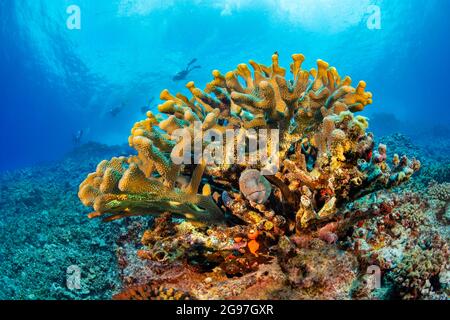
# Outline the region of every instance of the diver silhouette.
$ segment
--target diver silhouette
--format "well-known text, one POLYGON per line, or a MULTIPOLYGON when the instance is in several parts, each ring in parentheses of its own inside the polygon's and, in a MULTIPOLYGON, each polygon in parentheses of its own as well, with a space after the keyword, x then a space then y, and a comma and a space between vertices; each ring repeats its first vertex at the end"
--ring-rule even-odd
POLYGON ((147 105, 141 107, 141 111, 144 115, 145 114, 150 110, 152 102, 155 100, 155 97, 151 97, 149 100, 147 105))
POLYGON ((113 107, 107 111, 107 114, 114 118, 120 113, 121 113, 125 106, 125 103, 122 102, 120 106, 113 107))
POLYGON ((83 129, 78 130, 76 133, 75 132, 72 136, 73 143, 76 145, 79 145, 81 142, 83 135, 83 129))
POLYGON ((174 81, 178 81, 186 79, 186 78, 192 70, 201 68, 201 66, 197 65, 196 66, 192 66, 197 60, 198 59, 194 58, 187 64, 186 68, 178 72, 172 79, 174 81))

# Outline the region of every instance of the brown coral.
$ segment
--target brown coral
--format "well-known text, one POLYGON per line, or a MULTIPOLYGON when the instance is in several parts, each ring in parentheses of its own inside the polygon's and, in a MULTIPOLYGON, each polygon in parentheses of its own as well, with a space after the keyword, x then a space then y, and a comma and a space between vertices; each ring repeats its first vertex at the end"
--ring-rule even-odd
POLYGON ((439 277, 440 273, 445 272, 448 267, 449 261, 449 257, 448 244, 437 235, 433 239, 432 243, 428 247, 420 246, 416 246, 411 250, 406 253, 398 267, 394 271, 392 276, 399 289, 399 295, 404 299, 416 299, 426 296, 431 291, 439 291, 439 277))

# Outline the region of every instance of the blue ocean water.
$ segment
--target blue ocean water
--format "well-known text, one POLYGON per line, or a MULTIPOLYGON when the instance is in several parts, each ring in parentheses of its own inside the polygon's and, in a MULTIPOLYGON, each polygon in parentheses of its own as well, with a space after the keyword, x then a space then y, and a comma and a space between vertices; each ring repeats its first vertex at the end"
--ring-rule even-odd
MULTIPOLYGON (((355 83, 365 79, 369 91, 374 93, 374 103, 364 110, 377 141, 387 145, 389 159, 396 153, 421 160, 422 167, 404 187, 381 194, 397 201, 395 210, 402 217, 396 225, 422 224, 416 239, 412 233, 402 233, 424 252, 437 259, 445 251, 434 236, 441 236, 448 245, 448 224, 450 213, 448 200, 450 145, 450 113, 448 103, 448 77, 450 73, 449 0, 94 0, 0 0, 0 165, 0 299, 109 299, 121 290, 129 279, 144 279, 151 270, 136 260, 139 240, 153 222, 148 216, 125 219, 108 224, 86 218, 92 209, 83 206, 77 194, 80 183, 104 159, 131 154, 126 145, 130 130, 135 122, 144 119, 144 111, 157 109, 161 89, 189 94, 184 85, 192 79, 201 88, 212 79, 211 71, 217 69, 224 73, 251 59, 269 65, 273 52, 278 52, 282 67, 288 67, 293 53, 302 53, 306 56, 305 69, 315 67, 317 58, 323 59, 336 67, 341 75, 350 75, 355 83), (73 290, 67 285, 67 267, 78 266, 83 271, 81 289, 73 290), (182 81, 174 81, 174 77, 194 59, 195 68, 182 81), (78 143, 73 139, 81 132, 78 143)), ((398 247, 387 243, 383 250, 397 264, 417 248, 413 246, 398 247)), ((437 294, 448 288, 447 278, 434 275, 429 279, 437 294)), ((386 277, 392 287, 393 297, 397 295, 398 283, 386 277)), ((346 267, 333 260, 337 272, 343 275, 346 267)), ((426 269, 420 275, 424 280, 428 277, 426 269)), ((403 268, 392 268, 394 276, 403 268)), ((340 239, 339 245, 347 246, 346 240, 340 239)), ((365 230, 374 230, 369 223, 365 230)))
POLYGON ((172 77, 195 57, 202 68, 192 71, 187 80, 194 80, 200 88, 211 79, 211 70, 218 69, 225 72, 250 59, 268 63, 273 52, 278 51, 283 65, 287 66, 292 53, 305 53, 307 67, 313 67, 318 57, 337 67, 341 74, 349 74, 356 81, 364 78, 374 95, 374 103, 364 113, 374 120, 372 129, 381 134, 394 130, 404 131, 426 140, 432 133, 447 134, 450 115, 448 103, 448 77, 450 69, 449 18, 450 0, 383 1, 379 0, 285 0, 278 1, 224 0, 220 1, 154 0, 2 0, 0 4, 0 125, 1 145, 0 170, 17 168, 59 158, 73 148, 73 134, 83 129, 83 141, 93 140, 111 144, 125 143, 132 124, 142 117, 141 108, 152 100, 151 109, 156 107, 160 90, 167 88, 174 92, 185 91, 184 82, 173 82, 172 77), (81 30, 67 28, 69 5, 77 5, 81 11, 81 30), (368 24, 374 4, 380 11, 380 29, 369 29, 368 24), (115 118, 108 111, 118 107, 122 110, 115 118))

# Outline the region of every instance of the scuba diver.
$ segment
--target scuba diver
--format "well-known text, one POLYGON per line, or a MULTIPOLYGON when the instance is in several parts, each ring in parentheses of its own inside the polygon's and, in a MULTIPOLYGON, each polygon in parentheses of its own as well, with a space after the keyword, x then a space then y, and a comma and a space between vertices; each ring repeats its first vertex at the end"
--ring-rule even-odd
POLYGON ((192 70, 201 68, 202 67, 198 65, 194 66, 191 66, 198 60, 195 58, 188 63, 185 69, 180 71, 174 76, 172 80, 174 81, 178 81, 186 79, 186 78, 192 70))
POLYGON ((148 102, 148 104, 142 107, 141 108, 141 112, 144 114, 146 114, 148 110, 149 111, 150 110, 150 106, 155 99, 155 97, 151 97, 148 102))
POLYGON ((74 133, 72 137, 73 141, 73 142, 75 145, 79 145, 81 142, 81 140, 83 136, 83 129, 78 130, 76 133, 74 133))
POLYGON ((114 107, 108 110, 107 112, 110 116, 114 118, 115 117, 120 113, 121 113, 124 108, 125 105, 122 101, 122 104, 120 106, 114 107))

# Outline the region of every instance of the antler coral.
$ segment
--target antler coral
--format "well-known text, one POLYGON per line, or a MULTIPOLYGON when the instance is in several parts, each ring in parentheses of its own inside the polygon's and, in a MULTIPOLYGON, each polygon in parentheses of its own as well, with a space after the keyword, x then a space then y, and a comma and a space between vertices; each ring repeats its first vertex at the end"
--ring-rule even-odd
MULTIPOLYGON (((212 72, 213 80, 207 84, 205 90, 198 89, 192 81, 186 85, 193 97, 189 98, 179 93, 174 95, 167 90, 162 91, 160 97, 164 102, 157 108, 165 117, 148 112, 146 119, 135 124, 128 142, 137 152, 136 156, 116 158, 100 163, 95 173, 90 174, 80 187, 79 197, 86 206, 93 206, 96 212, 90 216, 108 215, 106 221, 132 215, 149 214, 157 215, 167 211, 195 221, 218 223, 224 221, 224 209, 240 217, 249 205, 236 205, 243 201, 250 202, 254 199, 288 209, 283 214, 289 218, 290 212, 295 214, 297 230, 306 229, 316 222, 332 220, 344 205, 369 193, 397 185, 407 180, 421 166, 418 161, 396 156, 392 170, 386 163, 386 147, 381 145, 374 153, 373 135, 366 133, 369 124, 366 118, 353 115, 372 103, 372 94, 365 91, 366 83, 361 80, 355 89, 349 76, 341 78, 336 69, 321 60, 317 60, 317 69, 302 70, 304 55, 294 53, 290 69, 293 78, 286 79, 286 70, 279 66, 278 54, 273 54, 270 67, 250 60, 251 71, 248 65, 240 64, 237 69, 222 75, 217 69, 212 72), (279 157, 283 160, 276 175, 267 177, 258 196, 251 195, 252 186, 239 185, 239 176, 245 169, 261 169, 267 164, 262 161, 250 164, 240 163, 210 163, 200 157, 197 166, 176 162, 175 158, 195 158, 198 145, 205 149, 212 142, 201 139, 203 133, 211 130, 220 137, 225 137, 227 130, 241 130, 241 136, 232 137, 237 145, 243 136, 253 139, 241 129, 279 129, 279 157), (270 184, 280 191, 272 199, 270 184), (232 196, 239 187, 247 189, 238 196, 232 196), (213 191, 222 192, 222 198, 210 196, 213 191), (202 185, 203 194, 196 194, 202 185)), ((246 179, 246 184, 256 179, 246 179)), ((229 156, 236 157, 235 151, 229 156)))

